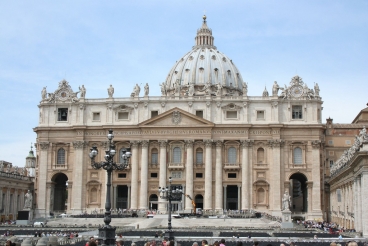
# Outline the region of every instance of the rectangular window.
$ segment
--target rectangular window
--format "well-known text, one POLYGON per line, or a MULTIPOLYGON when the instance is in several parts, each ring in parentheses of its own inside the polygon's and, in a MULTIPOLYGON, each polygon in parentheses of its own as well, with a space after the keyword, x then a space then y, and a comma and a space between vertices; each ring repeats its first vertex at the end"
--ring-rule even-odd
POLYGON ((334 151, 329 151, 329 156, 334 156, 334 151))
POLYGON ((158 164, 158 153, 152 153, 151 156, 151 164, 158 164))
POLYGON ((66 108, 58 108, 58 121, 67 121, 68 117, 68 109, 66 108))
POLYGON ((302 119, 302 106, 298 105, 299 106, 292 106, 292 119, 302 119))
POLYGON ((349 140, 345 140, 346 145, 351 145, 351 141, 349 140))
POLYGON ((118 173, 118 178, 126 178, 126 176, 127 178, 126 173, 118 173))
POLYGON ((329 140, 328 143, 329 145, 333 145, 333 140, 329 140))
POLYGON ((334 162, 335 161, 331 160, 328 162, 330 163, 330 167, 332 167, 334 163, 334 162))
POLYGON ((156 173, 151 173, 150 177, 151 175, 151 178, 157 178, 158 176, 158 174, 156 173))
POLYGON ((226 111, 226 118, 229 119, 236 119, 237 117, 237 111, 226 111))
POLYGON ((100 113, 98 112, 94 112, 93 115, 93 121, 100 121, 100 113))
POLYGON ((153 118, 157 116, 158 116, 158 111, 151 111, 151 118, 153 118))
POLYGON ((128 112, 119 112, 118 115, 118 119, 121 120, 128 120, 129 114, 128 112))
POLYGON ((341 194, 341 189, 337 189, 336 191, 337 197, 337 201, 340 202, 342 201, 341 194))
POLYGON ((264 120, 265 118, 265 111, 257 111, 256 115, 257 113, 256 117, 257 115, 257 120, 264 120))
POLYGON ((196 173, 196 178, 203 178, 203 173, 196 173))
POLYGON ((196 112, 196 116, 202 118, 203 118, 203 110, 197 110, 196 112))
POLYGON ((236 178, 237 177, 236 173, 228 173, 228 178, 236 178))

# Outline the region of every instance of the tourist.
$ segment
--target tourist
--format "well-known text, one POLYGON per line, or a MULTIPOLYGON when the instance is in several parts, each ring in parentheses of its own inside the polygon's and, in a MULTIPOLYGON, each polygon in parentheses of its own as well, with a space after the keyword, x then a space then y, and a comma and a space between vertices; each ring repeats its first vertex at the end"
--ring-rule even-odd
POLYGON ((202 240, 202 246, 208 246, 208 244, 207 240, 202 240))
POLYGON ((221 239, 220 242, 220 246, 226 246, 225 243, 225 239, 221 239))

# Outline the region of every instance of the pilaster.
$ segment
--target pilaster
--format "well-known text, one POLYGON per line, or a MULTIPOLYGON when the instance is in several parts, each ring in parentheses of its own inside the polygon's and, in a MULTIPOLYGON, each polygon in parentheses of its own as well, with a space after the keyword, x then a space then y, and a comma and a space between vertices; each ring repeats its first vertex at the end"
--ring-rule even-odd
POLYGON ((140 204, 139 208, 142 209, 147 209, 148 199, 147 200, 148 192, 148 151, 149 141, 144 139, 141 143, 142 150, 141 157, 141 177, 140 196, 140 204))
POLYGON ((131 162, 132 160, 131 167, 131 206, 130 208, 134 210, 138 209, 138 167, 139 163, 138 162, 138 149, 139 141, 130 141, 132 149, 131 151, 132 155, 131 162))
POLYGON ((213 140, 211 139, 208 139, 204 140, 206 150, 205 169, 205 190, 204 209, 207 210, 211 210, 212 208, 212 146, 213 140))
MULTIPOLYGON (((159 165, 160 169, 159 174, 159 187, 165 187, 166 185, 166 175, 167 161, 166 154, 167 140, 159 140, 160 150, 160 161, 159 165)), ((165 200, 159 197, 158 199, 159 203, 158 206, 158 210, 160 210, 160 212, 166 211, 165 206, 165 200)))
POLYGON ((47 199, 51 199, 50 198, 46 196, 47 171, 48 167, 47 165, 48 163, 48 152, 50 144, 49 142, 39 142, 38 145, 39 155, 38 163, 39 165, 38 170, 38 174, 37 201, 37 208, 35 211, 36 217, 47 217, 46 210, 46 203, 47 199))
POLYGON ((241 199, 242 197, 241 208, 242 210, 246 210, 252 208, 250 207, 251 187, 250 183, 251 177, 250 173, 249 156, 249 149, 253 146, 254 140, 246 139, 248 140, 241 140, 242 150, 242 190, 241 199))
POLYGON ((317 218, 322 218, 321 203, 320 199, 321 195, 321 183, 320 185, 321 176, 320 169, 321 171, 320 162, 320 149, 321 141, 317 140, 315 140, 311 142, 312 146, 312 179, 316 182, 314 182, 312 191, 313 197, 312 210, 313 216, 317 218))
POLYGON ((223 194, 222 189, 223 185, 223 179, 222 154, 222 150, 223 142, 222 140, 218 140, 215 142, 216 146, 216 165, 215 188, 216 192, 215 193, 215 209, 218 210, 222 210, 223 208, 223 194))
MULTIPOLYGON (((185 140, 185 144, 187 156, 186 161, 186 181, 185 190, 186 194, 190 196, 193 200, 194 199, 193 194, 193 146, 194 140, 185 140)), ((192 210, 192 208, 194 209, 190 199, 185 199, 185 210, 192 210)))

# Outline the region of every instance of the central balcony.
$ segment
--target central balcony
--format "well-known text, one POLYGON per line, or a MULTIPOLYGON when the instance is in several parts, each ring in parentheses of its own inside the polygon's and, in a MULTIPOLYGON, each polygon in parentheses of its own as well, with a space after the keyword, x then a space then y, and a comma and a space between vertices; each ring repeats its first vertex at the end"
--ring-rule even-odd
POLYGON ((225 171, 238 170, 240 169, 240 164, 238 163, 225 163, 224 166, 225 171))
POLYGON ((168 169, 171 170, 184 170, 185 166, 184 167, 184 163, 169 163, 168 165, 168 169))

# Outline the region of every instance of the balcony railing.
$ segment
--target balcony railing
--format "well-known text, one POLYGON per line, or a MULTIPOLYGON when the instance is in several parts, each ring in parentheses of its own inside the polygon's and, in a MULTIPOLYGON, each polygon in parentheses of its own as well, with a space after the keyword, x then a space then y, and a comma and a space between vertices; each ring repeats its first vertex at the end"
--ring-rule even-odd
POLYGON ((289 166, 289 168, 297 168, 298 169, 303 168, 307 168, 307 166, 304 162, 304 164, 298 164, 290 163, 289 166))
POLYGON ((224 169, 227 170, 236 170, 240 169, 240 164, 238 163, 225 163, 224 165, 224 169))
POLYGON ((184 163, 169 163, 168 168, 172 170, 180 170, 184 169, 184 163))

